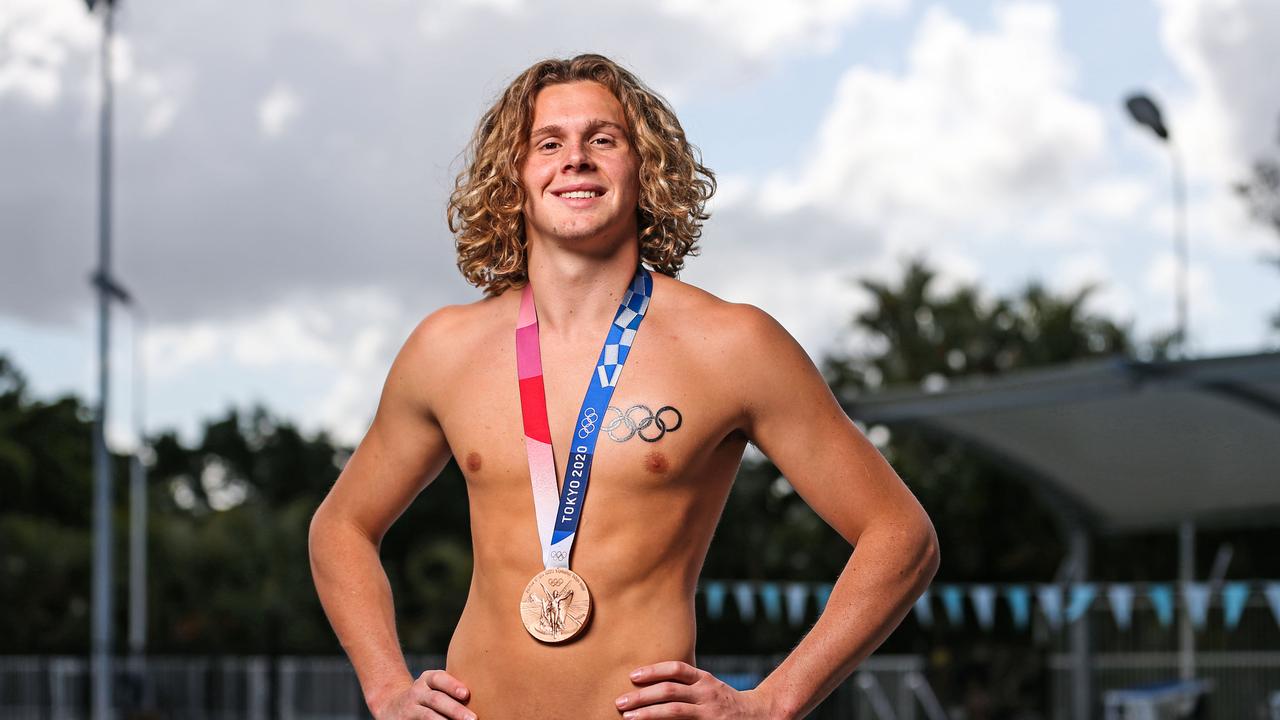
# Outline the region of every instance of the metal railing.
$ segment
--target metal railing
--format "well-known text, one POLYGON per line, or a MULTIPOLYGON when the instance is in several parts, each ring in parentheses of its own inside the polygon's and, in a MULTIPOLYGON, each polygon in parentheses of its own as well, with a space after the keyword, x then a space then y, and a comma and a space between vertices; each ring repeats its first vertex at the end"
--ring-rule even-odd
MULTIPOLYGON (((1204 720, 1272 717, 1268 699, 1280 688, 1280 651, 1198 651, 1195 656, 1196 679, 1206 680, 1211 689, 1205 697, 1204 720)), ((1089 659, 1098 699, 1097 714, 1102 715, 1101 699, 1110 691, 1179 679, 1180 655, 1176 652, 1096 653, 1089 659)), ((1055 720, 1067 720, 1070 716, 1071 656, 1064 652, 1049 655, 1051 716, 1055 720)))
MULTIPOLYGON (((150 708, 150 712, 120 713, 121 720, 179 717, 189 720, 349 720, 369 718, 356 677, 347 659, 341 656, 243 656, 221 657, 190 656, 182 657, 121 658, 114 668, 117 705, 150 708)), ((863 662, 855 673, 809 716, 814 720, 846 718, 874 720, 945 720, 945 715, 923 675, 924 659, 920 656, 874 656, 863 662)), ((89 715, 89 658, 82 656, 0 656, 0 718, 7 720, 78 720, 89 715)), ((782 658, 762 656, 699 656, 699 666, 741 689, 755 686, 782 658)), ((414 672, 443 666, 444 658, 437 655, 410 655, 405 659, 414 672)))

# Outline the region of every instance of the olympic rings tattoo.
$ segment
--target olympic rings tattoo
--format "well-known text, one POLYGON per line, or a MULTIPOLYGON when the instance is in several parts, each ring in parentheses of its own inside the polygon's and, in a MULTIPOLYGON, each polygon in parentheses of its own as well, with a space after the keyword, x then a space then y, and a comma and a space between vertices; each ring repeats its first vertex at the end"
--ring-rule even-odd
POLYGON ((615 406, 609 406, 606 412, 616 414, 614 418, 604 425, 604 429, 613 441, 624 442, 637 435, 643 440, 651 443, 656 442, 668 432, 673 432, 681 427, 683 421, 681 412, 669 405, 661 407, 655 412, 645 405, 637 404, 624 411, 615 406))

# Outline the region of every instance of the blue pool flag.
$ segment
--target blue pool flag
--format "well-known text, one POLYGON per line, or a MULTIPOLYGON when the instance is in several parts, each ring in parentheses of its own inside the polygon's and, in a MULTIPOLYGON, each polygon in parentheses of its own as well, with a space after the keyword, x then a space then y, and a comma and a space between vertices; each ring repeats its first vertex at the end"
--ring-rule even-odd
POLYGON ((790 625, 799 626, 803 624, 804 620, 806 601, 808 597, 808 587, 805 583, 793 582, 787 584, 785 590, 787 620, 790 625))
POLYGON ((777 582, 762 582, 760 585, 760 593, 765 615, 769 622, 780 622, 782 615, 782 606, 781 591, 777 582))
POLYGON ((1222 593, 1224 609, 1224 622, 1227 628, 1232 630, 1237 626, 1249 595, 1249 584, 1245 582, 1228 582, 1223 587, 1222 593))
POLYGON ((1055 630, 1059 629, 1062 623, 1062 598, 1060 586, 1054 584, 1039 584, 1036 589, 1036 596, 1042 611, 1051 628, 1055 630))
POLYGON ((933 616, 931 604, 931 590, 927 588, 917 599, 914 606, 914 610, 917 616, 917 620, 921 626, 926 627, 932 626, 933 622, 933 616))
POLYGON ((1132 585, 1125 583, 1114 583, 1108 588, 1107 593, 1114 621, 1121 630, 1126 630, 1131 626, 1134 591, 1132 585))
POLYGON ((1148 586, 1148 595, 1151 600, 1159 621, 1162 627, 1168 627, 1173 621, 1173 589, 1168 583, 1155 583, 1148 586))
POLYGON ((1097 593, 1096 585, 1089 583, 1076 583, 1070 587, 1070 597, 1066 611, 1066 619, 1068 623, 1074 623, 1088 611, 1097 593))
POLYGON ((1030 613, 1030 593, 1027 587, 1023 585, 1012 585, 1005 588, 1005 598, 1009 605, 1015 626, 1020 629, 1025 629, 1028 625, 1030 613))
POLYGON ((963 591, 959 586, 950 584, 939 587, 949 624, 954 627, 958 627, 962 626, 964 622, 963 601, 963 591))
POLYGON ((988 584, 976 584, 971 586, 969 591, 970 599, 980 626, 985 630, 991 630, 994 624, 995 604, 996 591, 994 587, 988 584))
POLYGON ((719 620, 723 613, 726 590, 725 583, 718 581, 706 581, 704 584, 704 593, 706 601, 706 609, 708 618, 715 620, 719 620))
POLYGON ((1269 582, 1264 585, 1263 591, 1275 620, 1280 625, 1280 582, 1269 582))
POLYGON ((733 584, 733 593, 738 609, 740 618, 745 622, 749 623, 754 621, 755 617, 755 612, 754 593, 751 584, 747 582, 738 582, 733 584))
POLYGON ((1202 630, 1206 624, 1208 607, 1210 595, 1210 585, 1206 582, 1186 582, 1183 587, 1183 599, 1193 627, 1197 630, 1202 630))

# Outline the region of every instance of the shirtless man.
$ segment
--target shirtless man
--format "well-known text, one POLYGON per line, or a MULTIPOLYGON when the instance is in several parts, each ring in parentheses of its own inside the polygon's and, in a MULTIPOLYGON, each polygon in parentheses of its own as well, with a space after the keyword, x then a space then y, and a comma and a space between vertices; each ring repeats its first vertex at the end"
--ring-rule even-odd
MULTIPOLYGON (((670 107, 625 70, 599 55, 539 62, 517 78, 482 119, 450 204, 450 227, 457 235, 460 270, 487 294, 481 301, 434 311, 414 329, 391 366, 372 425, 311 522, 309 542, 313 575, 325 611, 353 665, 375 718, 534 718, 796 718, 805 716, 892 632, 933 578, 940 554, 928 516, 889 465, 844 413, 806 353, 771 316, 751 305, 730 303, 673 278, 696 240, 715 178, 697 161, 670 107), (764 452, 817 513, 855 547, 818 621, 785 661, 755 689, 739 692, 696 667, 694 596, 700 569, 747 442, 764 452), (611 399, 581 505, 570 567, 589 587, 593 607, 585 627, 568 642, 542 642, 525 623, 526 587, 549 555, 535 513, 525 435, 531 423, 517 376, 516 326, 526 283, 532 288, 556 477, 565 482, 584 386, 595 380, 602 342, 643 262, 652 272, 651 300, 611 399), (474 566, 467 602, 449 646, 445 668, 411 676, 398 643, 390 588, 377 551, 386 530, 452 457, 460 462, 469 494, 474 566), (667 409, 660 424, 640 409, 618 420, 636 407, 667 409)), ((565 608, 548 606, 540 622, 563 620, 565 608)))

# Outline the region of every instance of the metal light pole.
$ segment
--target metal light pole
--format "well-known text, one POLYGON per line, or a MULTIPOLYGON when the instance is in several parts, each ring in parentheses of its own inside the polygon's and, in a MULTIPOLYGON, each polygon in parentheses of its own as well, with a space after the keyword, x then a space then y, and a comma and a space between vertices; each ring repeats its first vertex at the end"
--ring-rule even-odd
MULTIPOLYGON (((1126 99, 1125 104, 1130 115, 1138 123, 1149 128, 1170 149, 1173 173, 1173 195, 1175 207, 1175 251, 1178 260, 1176 306, 1177 318, 1176 342, 1179 357, 1186 358, 1187 324, 1187 271, 1188 259, 1186 221, 1186 201, 1185 180, 1177 151, 1156 103, 1145 94, 1137 93, 1126 99)), ((1189 517, 1181 522, 1178 529, 1179 547, 1179 585, 1182 590, 1185 604, 1186 590, 1194 578, 1196 524, 1189 517)), ((1195 637, 1188 613, 1184 610, 1179 619, 1179 675, 1185 681, 1195 677, 1195 637)))
POLYGON ((1174 242, 1177 261, 1177 274, 1175 299, 1177 356, 1185 358, 1187 354, 1186 345, 1188 338, 1188 311, 1187 307, 1188 285, 1188 248, 1186 218, 1186 198, 1185 179, 1179 155, 1158 107, 1152 99, 1145 94, 1137 93, 1128 97, 1124 103, 1133 121, 1150 129, 1169 148, 1172 164, 1172 187, 1175 212, 1174 242))
POLYGON ((146 446, 145 423, 145 315, 136 301, 129 306, 132 311, 131 333, 133 342, 132 358, 133 420, 137 445, 130 461, 130 509, 129 618, 128 625, 129 671, 136 708, 149 708, 151 700, 146 675, 146 643, 147 633, 146 610, 147 606, 146 591, 147 577, 146 538, 148 513, 147 472, 143 457, 146 446))
MULTIPOLYGON (((111 100, 110 54, 114 0, 104 0, 104 28, 100 61, 101 79, 99 156, 99 191, 98 208, 99 262, 92 279, 98 293, 98 396, 93 433, 94 503, 94 537, 92 587, 91 661, 92 675, 92 717, 96 720, 112 720, 112 605, 111 588, 113 575, 111 499, 113 495, 110 459, 105 437, 109 403, 109 363, 110 305, 114 287, 110 280, 111 200, 111 100)), ((94 10, 97 0, 86 0, 90 13, 94 10)))

